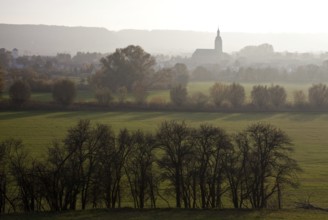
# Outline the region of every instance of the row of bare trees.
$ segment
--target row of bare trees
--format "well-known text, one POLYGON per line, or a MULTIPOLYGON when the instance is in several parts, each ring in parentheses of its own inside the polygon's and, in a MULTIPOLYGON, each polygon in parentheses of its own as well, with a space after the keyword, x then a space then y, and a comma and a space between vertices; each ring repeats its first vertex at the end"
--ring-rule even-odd
POLYGON ((278 201, 276 207, 281 208, 283 191, 288 186, 297 187, 297 173, 300 169, 296 161, 291 158, 290 140, 284 132, 268 124, 257 123, 234 135, 230 135, 221 128, 206 124, 195 128, 188 126, 185 122, 165 121, 161 124, 155 134, 145 132, 140 130, 134 131, 121 129, 116 136, 110 126, 103 124, 92 125, 89 120, 80 120, 77 125, 69 129, 64 139, 54 141, 42 158, 33 159, 20 140, 8 139, 0 142, 0 212, 24 212, 49 210, 54 211, 105 207, 112 208, 131 206, 137 208, 169 206, 175 200, 175 207, 194 208, 220 208, 232 206, 236 208, 265 208, 273 201, 278 201))

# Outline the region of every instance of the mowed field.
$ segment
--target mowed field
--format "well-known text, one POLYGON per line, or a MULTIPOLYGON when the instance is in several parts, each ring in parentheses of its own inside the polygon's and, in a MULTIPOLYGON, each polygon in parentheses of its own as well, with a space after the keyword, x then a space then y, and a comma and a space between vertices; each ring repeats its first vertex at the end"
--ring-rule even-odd
POLYGON ((291 138, 293 142, 295 150, 293 157, 298 161, 304 172, 300 174, 301 187, 296 190, 290 190, 284 194, 286 203, 285 207, 294 207, 294 202, 304 201, 310 198, 310 202, 321 207, 328 207, 328 113, 235 113, 231 114, 225 113, 200 113, 166 112, 92 112, 85 111, 69 112, 18 112, 0 112, 0 140, 11 137, 21 138, 27 147, 35 157, 41 157, 45 153, 45 149, 50 145, 53 139, 60 139, 64 137, 67 129, 75 125, 79 119, 89 119, 94 123, 103 123, 111 125, 116 132, 125 127, 132 130, 141 129, 151 132, 155 132, 159 124, 165 120, 184 120, 191 126, 198 126, 199 124, 206 123, 218 126, 225 129, 230 133, 234 133, 240 131, 253 123, 260 121, 270 123, 284 130, 291 138))

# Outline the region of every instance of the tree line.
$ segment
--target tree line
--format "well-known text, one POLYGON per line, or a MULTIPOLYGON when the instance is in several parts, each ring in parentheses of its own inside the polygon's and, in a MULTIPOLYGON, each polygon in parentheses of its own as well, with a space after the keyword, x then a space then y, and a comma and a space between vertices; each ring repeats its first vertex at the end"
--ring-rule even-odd
MULTIPOLYGON (((94 74, 88 78, 88 89, 92 89, 95 95, 95 98, 100 106, 108 106, 114 103, 116 97, 116 103, 123 104, 127 101, 128 94, 131 94, 134 99, 134 104, 139 105, 143 105, 147 104, 158 108, 174 107, 180 107, 182 106, 199 110, 220 108, 224 110, 237 110, 245 108, 248 110, 279 110, 289 108, 300 109, 304 108, 321 109, 328 107, 328 91, 327 86, 321 83, 312 85, 309 89, 306 95, 303 90, 294 91, 293 96, 293 103, 288 103, 286 89, 279 85, 270 85, 272 86, 258 85, 254 86, 251 92, 251 101, 246 101, 245 89, 241 84, 235 83, 230 84, 216 83, 209 88, 209 95, 199 92, 188 95, 187 86, 189 78, 189 72, 186 64, 178 63, 169 68, 160 68, 156 70, 155 65, 155 59, 148 53, 144 51, 141 47, 131 45, 125 48, 118 49, 113 53, 101 59, 101 68, 94 74), (170 90, 170 103, 161 97, 154 97, 147 101, 147 97, 150 90, 165 89, 170 90)), ((54 101, 64 106, 69 106, 74 102, 77 91, 77 87, 81 88, 86 86, 85 82, 81 82, 77 85, 69 79, 53 79, 47 78, 31 70, 26 69, 20 70, 15 69, 6 75, 11 77, 12 82, 8 89, 11 100, 15 105, 20 105, 28 101, 31 95, 31 91, 38 91, 45 89, 52 92, 54 101)), ((0 69, 0 93, 4 87, 4 71, 0 69)), ((70 60, 69 56, 64 54, 60 54, 56 57, 60 60, 70 60)))
POLYGON ((270 124, 256 123, 249 126, 244 130, 235 134, 228 134, 224 129, 208 124, 203 124, 197 127, 191 127, 183 121, 163 121, 155 132, 151 133, 140 130, 133 131, 123 128, 116 135, 108 124, 93 124, 88 120, 80 120, 76 125, 68 129, 65 138, 53 141, 46 149, 44 156, 35 158, 28 152, 21 140, 15 139, 7 139, 0 142, 0 213, 13 212, 54 211, 99 208, 117 208, 129 206, 139 208, 171 207, 173 202, 176 208, 222 208, 226 207, 243 208, 255 208, 282 207, 284 194, 290 187, 298 187, 297 173, 301 170, 297 163, 291 156, 292 152, 291 141, 286 133, 270 124))
MULTIPOLYGON (((250 100, 246 101, 246 94, 245 89, 241 84, 235 83, 230 84, 220 83, 215 83, 209 89, 209 95, 202 92, 195 92, 189 95, 187 88, 180 84, 173 86, 169 91, 169 102, 162 97, 156 96, 147 101, 148 91, 138 83, 130 93, 126 87, 119 87, 114 95, 109 88, 98 88, 94 93, 97 104, 101 107, 116 105, 125 106, 127 103, 131 107, 143 106, 154 107, 161 109, 172 108, 184 108, 203 111, 211 109, 216 110, 234 111, 239 110, 265 110, 263 111, 292 109, 299 110, 309 109, 314 110, 322 110, 328 108, 328 87, 324 84, 315 84, 310 87, 307 94, 302 90, 296 90, 292 93, 293 99, 292 103, 287 101, 287 93, 284 87, 277 85, 254 85, 250 94, 250 100), (132 94, 134 101, 127 101, 128 94, 132 94)), ((77 89, 75 83, 68 79, 62 79, 54 81, 52 92, 53 101, 63 106, 69 106, 73 104, 77 95, 77 89)), ((30 100, 32 92, 28 82, 21 80, 16 80, 9 88, 8 92, 11 102, 14 106, 18 107, 26 103, 30 100)), ((0 74, 0 92, 3 85, 1 78, 1 71, 0 74)))

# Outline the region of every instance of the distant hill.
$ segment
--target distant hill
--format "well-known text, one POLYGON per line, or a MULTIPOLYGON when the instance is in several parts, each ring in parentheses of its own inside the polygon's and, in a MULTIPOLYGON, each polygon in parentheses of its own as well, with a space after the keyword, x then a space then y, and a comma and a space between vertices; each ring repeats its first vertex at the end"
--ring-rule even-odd
MULTIPOLYGON (((104 28, 88 27, 71 27, 59 26, 37 25, 22 25, 0 24, 0 48, 4 48, 11 50, 14 48, 18 48, 21 54, 53 55, 59 52, 64 52, 74 54, 79 51, 86 52, 96 52, 107 53, 112 52, 117 48, 125 47, 130 44, 140 45, 148 52, 155 54, 190 55, 197 48, 213 48, 216 32, 203 32, 189 31, 167 30, 154 30, 150 31, 144 30, 134 30, 110 31, 104 28)), ((294 34, 282 33, 275 34, 269 33, 265 34, 247 33, 225 33, 224 30, 221 34, 223 41, 223 51, 228 52, 238 51, 242 48, 249 45, 256 45, 264 43, 268 43, 273 45, 276 51, 290 51, 311 52, 328 51, 328 34, 312 34, 292 33, 294 34)))

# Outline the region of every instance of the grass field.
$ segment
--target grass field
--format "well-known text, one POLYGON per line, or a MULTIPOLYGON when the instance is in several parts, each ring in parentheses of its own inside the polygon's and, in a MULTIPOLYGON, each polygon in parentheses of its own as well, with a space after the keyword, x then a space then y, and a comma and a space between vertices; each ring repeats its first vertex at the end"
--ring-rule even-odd
POLYGON ((46 146, 50 144, 53 139, 63 138, 67 129, 72 126, 80 119, 89 119, 95 123, 99 122, 109 124, 116 131, 124 127, 134 130, 141 129, 153 132, 161 122, 165 120, 184 120, 192 126, 196 126, 202 123, 209 123, 224 128, 231 133, 236 132, 241 130, 250 124, 258 121, 267 122, 277 126, 286 132, 290 136, 293 141, 295 149, 294 157, 299 163, 304 171, 300 176, 301 188, 291 191, 285 195, 288 207, 293 207, 295 201, 303 201, 310 197, 310 202, 316 205, 328 208, 328 140, 327 136, 328 132, 328 114, 318 113, 240 113, 196 113, 152 112, 89 112, 85 111, 73 112, 42 112, 34 111, 32 112, 0 112, 0 139, 11 137, 21 138, 32 153, 36 156, 41 156, 45 151, 46 146))
POLYGON ((30 220, 34 219, 39 220, 47 219, 64 220, 72 220, 76 219, 81 220, 93 219, 102 220, 108 219, 115 220, 154 220, 152 219, 161 220, 189 220, 193 219, 202 220, 251 220, 256 219, 271 220, 275 219, 288 220, 307 220, 318 219, 323 220, 328 219, 328 212, 309 210, 300 210, 296 209, 284 210, 266 210, 260 211, 238 210, 190 210, 166 209, 144 210, 120 209, 122 210, 94 210, 80 211, 56 213, 47 213, 17 214, 0 216, 2 220, 30 220))

